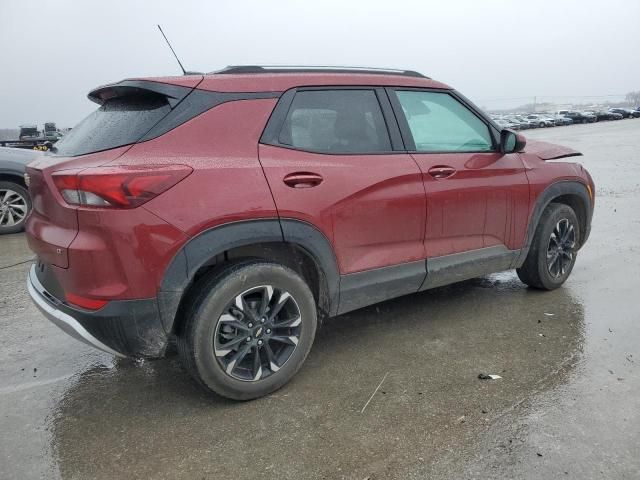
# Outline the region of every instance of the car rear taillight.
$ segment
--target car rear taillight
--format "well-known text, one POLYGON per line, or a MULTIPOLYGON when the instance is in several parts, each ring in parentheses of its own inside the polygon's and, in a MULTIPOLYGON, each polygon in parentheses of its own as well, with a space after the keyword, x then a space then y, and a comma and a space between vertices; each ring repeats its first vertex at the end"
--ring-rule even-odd
POLYGON ((85 309, 90 310, 98 310, 106 305, 108 302, 107 300, 99 299, 88 298, 67 292, 65 295, 66 301, 73 306, 78 306, 85 309))
POLYGON ((137 207, 148 201, 167 190, 188 176, 193 171, 190 167, 182 165, 154 166, 116 166, 88 168, 79 173, 63 172, 52 173, 52 178, 55 185, 66 202, 72 205, 105 208, 116 208, 127 209, 137 207))

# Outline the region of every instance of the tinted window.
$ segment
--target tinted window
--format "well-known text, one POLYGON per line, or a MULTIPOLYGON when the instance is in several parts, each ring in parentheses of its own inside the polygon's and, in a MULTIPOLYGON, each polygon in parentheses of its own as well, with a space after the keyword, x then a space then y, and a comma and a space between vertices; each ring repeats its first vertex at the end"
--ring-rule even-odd
POLYGON ((493 144, 488 126, 467 108, 448 93, 412 91, 396 91, 397 95, 407 120, 417 151, 432 152, 477 152, 493 150, 493 144))
POLYGON ((371 90, 325 90, 321 91, 301 91, 296 94, 291 105, 278 139, 279 143, 306 150, 331 153, 371 153, 391 150, 390 140, 384 119, 375 92, 371 90))
POLYGON ((57 155, 74 156, 113 148, 133 143, 139 139, 170 111, 170 107, 165 97, 160 95, 138 95, 110 99, 76 126, 55 145, 57 155))

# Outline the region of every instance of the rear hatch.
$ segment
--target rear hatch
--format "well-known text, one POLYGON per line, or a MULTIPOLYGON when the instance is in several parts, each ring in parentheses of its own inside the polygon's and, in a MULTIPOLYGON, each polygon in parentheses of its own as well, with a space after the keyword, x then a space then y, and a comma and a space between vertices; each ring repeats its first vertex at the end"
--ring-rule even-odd
POLYGON ((180 104, 200 81, 202 77, 192 77, 187 86, 182 79, 181 86, 142 80, 128 80, 96 89, 89 94, 89 99, 101 106, 83 120, 48 153, 28 165, 26 170, 33 209, 27 223, 27 239, 31 249, 36 253, 40 261, 64 268, 69 268, 68 249, 78 232, 78 222, 77 207, 68 204, 55 186, 52 175, 58 173, 77 174, 88 168, 105 165, 119 158, 135 143, 158 136, 179 123, 174 117, 180 117, 180 104))

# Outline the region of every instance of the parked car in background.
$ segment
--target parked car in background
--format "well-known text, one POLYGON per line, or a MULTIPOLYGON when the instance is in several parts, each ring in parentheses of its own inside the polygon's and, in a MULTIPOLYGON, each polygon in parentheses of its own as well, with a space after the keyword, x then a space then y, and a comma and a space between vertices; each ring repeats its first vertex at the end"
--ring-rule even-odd
POLYGON ((582 113, 583 112, 562 110, 557 113, 564 116, 570 118, 575 123, 581 123, 583 124, 595 121, 595 116, 590 117, 582 113))
POLYGON ((528 122, 526 126, 521 122, 511 115, 509 115, 504 117, 503 116, 502 120, 511 124, 514 125, 516 130, 524 130, 524 129, 528 128, 528 122))
POLYGON ((624 108, 610 108, 609 111, 615 113, 622 115, 623 118, 629 118, 633 116, 633 110, 628 109, 624 108))
POLYGON ((539 122, 536 120, 527 118, 526 114, 522 116, 522 121, 526 122, 529 124, 529 128, 539 128, 540 126, 539 122))
POLYGON ((513 120, 519 124, 520 124, 521 128, 522 129, 526 129, 537 128, 538 124, 528 119, 525 116, 517 115, 513 117, 513 120))
POLYGON ((503 118, 497 118, 493 120, 497 123, 497 124, 503 128, 506 128, 515 130, 519 130, 521 129, 521 125, 519 124, 503 118))
POLYGON ((22 149, 0 147, 0 234, 15 233, 23 230, 26 218, 31 209, 31 202, 24 176, 26 165, 42 154, 38 151, 22 149))
POLYGON ((527 142, 522 135, 498 127, 489 117, 450 87, 411 70, 233 67, 212 74, 128 80, 94 89, 88 97, 100 106, 41 158, 27 167, 35 207, 27 220, 27 241, 39 258, 28 274, 27 287, 32 300, 47 318, 78 339, 118 356, 161 357, 174 336, 184 366, 202 388, 236 400, 251 400, 279 389, 296 374, 310 351, 319 321, 385 300, 515 267, 523 283, 542 290, 557 289, 568 279, 580 250, 589 237, 595 188, 588 171, 568 159, 581 154, 569 148, 542 142, 527 142))
POLYGON ((618 120, 623 118, 622 115, 614 112, 609 111, 599 110, 600 111, 595 111, 589 112, 595 115, 598 121, 618 120))
POLYGON ((569 125, 573 124, 573 120, 570 118, 563 115, 557 114, 553 116, 554 121, 557 126, 562 126, 569 125))
POLYGON ((510 115, 506 115, 500 118, 504 122, 511 124, 513 129, 516 130, 521 130, 523 129, 521 124, 511 116, 510 115))
POLYGON ((516 130, 523 130, 531 128, 535 128, 570 125, 574 123, 590 123, 608 120, 618 120, 624 118, 635 118, 640 117, 640 110, 635 109, 617 108, 613 108, 608 110, 586 110, 582 111, 572 110, 560 110, 553 114, 541 113, 517 114, 497 114, 492 117, 501 124, 505 128, 510 128, 516 130))
POLYGON ((550 127, 555 126, 555 122, 551 119, 545 116, 535 114, 531 114, 526 117, 528 121, 532 122, 539 128, 550 127))

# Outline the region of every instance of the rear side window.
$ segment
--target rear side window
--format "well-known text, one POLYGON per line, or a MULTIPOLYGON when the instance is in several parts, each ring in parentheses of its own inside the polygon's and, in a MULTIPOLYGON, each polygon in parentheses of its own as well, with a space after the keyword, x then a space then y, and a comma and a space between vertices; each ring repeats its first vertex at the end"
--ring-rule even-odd
POLYGON ((134 143, 147 133, 151 128, 172 110, 165 96, 156 94, 145 94, 120 97, 107 100, 103 105, 83 120, 58 142, 55 146, 57 155, 74 156, 110 149, 134 143))
POLYGON ((447 93, 424 91, 395 91, 406 118, 415 143, 416 150, 423 152, 480 152, 493 150, 493 142, 488 126, 464 105, 447 93))
POLYGON ((373 90, 359 90, 355 89, 337 90, 313 90, 297 92, 290 106, 289 111, 278 138, 278 143, 301 149, 323 153, 349 154, 360 153, 370 153, 391 151, 391 145, 387 129, 376 94, 373 90))

